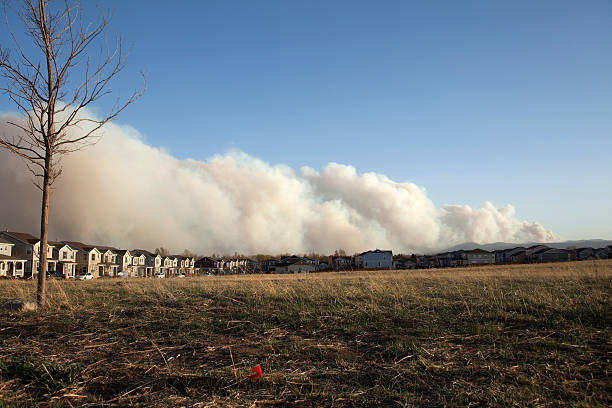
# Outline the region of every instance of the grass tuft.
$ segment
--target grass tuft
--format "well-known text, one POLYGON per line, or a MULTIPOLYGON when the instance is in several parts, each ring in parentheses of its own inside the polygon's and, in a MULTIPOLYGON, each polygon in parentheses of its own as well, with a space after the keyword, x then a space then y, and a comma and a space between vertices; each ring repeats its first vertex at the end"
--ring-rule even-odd
MULTIPOLYGON (((0 406, 132 406, 136 407, 199 406, 298 406, 302 407, 409 406, 612 406, 610 359, 612 355, 612 261, 558 264, 505 266, 445 270, 327 273, 296 276, 234 276, 179 279, 133 279, 80 282, 54 281, 49 286, 49 307, 32 314, 5 314, 0 317, 0 406), (250 368, 261 364, 264 378, 249 379, 250 368)), ((0 282, 0 299, 35 299, 35 282, 6 281, 0 282)))

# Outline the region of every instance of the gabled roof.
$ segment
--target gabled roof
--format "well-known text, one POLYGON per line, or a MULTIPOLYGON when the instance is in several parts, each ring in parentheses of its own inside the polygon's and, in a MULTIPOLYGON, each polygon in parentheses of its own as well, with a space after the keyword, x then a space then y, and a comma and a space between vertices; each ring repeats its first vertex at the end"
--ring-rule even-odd
POLYGON ((139 253, 142 253, 149 256, 155 257, 157 255, 154 253, 146 250, 140 249, 134 249, 133 252, 135 251, 139 253))
POLYGON ((483 250, 485 249, 476 248, 476 249, 465 251, 465 253, 482 253, 491 254, 491 252, 489 251, 483 250))
POLYGON ((15 245, 13 243, 1 237, 0 238, 0 243, 5 244, 15 245))
POLYGON ((290 258, 300 258, 300 259, 302 258, 296 255, 283 255, 282 257, 281 255, 281 260, 282 260, 290 258))
POLYGON ((80 242, 76 241, 62 241, 61 244, 68 244, 74 248, 84 251, 89 252, 94 249, 101 253, 105 252, 108 250, 117 251, 117 249, 113 247, 93 245, 80 242))
POLYGON ((538 250, 537 254, 549 253, 547 252, 555 253, 553 252, 560 253, 568 253, 568 250, 564 249, 554 248, 546 248, 545 250, 539 251, 538 250))
POLYGON ((76 241, 61 241, 65 244, 68 244, 74 248, 84 251, 88 252, 95 248, 94 246, 80 242, 76 241))
POLYGON ((148 251, 144 250, 134 249, 136 250, 131 250, 130 253, 134 256, 139 257, 143 255, 146 257, 153 258, 156 256, 148 251))
POLYGON ((537 245, 533 245, 526 248, 529 249, 533 249, 537 247, 541 247, 546 245, 539 244, 535 244, 537 245))
POLYGON ((198 261, 215 261, 212 258, 208 257, 200 257, 200 258, 196 260, 198 261))
POLYGON ((105 252, 109 250, 112 251, 117 251, 118 249, 114 247, 104 246, 95 246, 95 248, 99 250, 101 252, 105 252))
POLYGON ((375 250, 371 250, 363 252, 357 255, 358 256, 360 256, 371 253, 388 253, 392 254, 392 251, 390 250, 383 250, 377 249, 375 250))
POLYGON ((82 251, 84 250, 76 246, 71 243, 67 242, 63 241, 65 242, 60 243, 63 245, 61 246, 66 246, 66 245, 70 247, 73 251, 82 251))
POLYGON ((29 244, 32 245, 36 244, 39 240, 39 238, 27 233, 6 231, 5 234, 9 235, 16 239, 29 244))

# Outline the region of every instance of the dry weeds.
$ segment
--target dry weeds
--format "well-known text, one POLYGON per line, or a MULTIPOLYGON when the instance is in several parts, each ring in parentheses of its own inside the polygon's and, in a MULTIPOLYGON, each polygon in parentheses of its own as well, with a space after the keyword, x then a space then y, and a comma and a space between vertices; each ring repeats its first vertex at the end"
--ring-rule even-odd
MULTIPOLYGON (((612 406, 611 366, 612 348, 611 309, 612 261, 589 262, 420 271, 330 273, 292 276, 266 275, 137 280, 100 280, 87 282, 51 281, 49 287, 50 306, 40 313, 4 313, 0 321, 0 406, 191 406, 335 406, 612 406), (249 368, 261 364, 264 378, 248 379, 249 368)), ((36 298, 34 282, 0 281, 0 300, 36 298)))

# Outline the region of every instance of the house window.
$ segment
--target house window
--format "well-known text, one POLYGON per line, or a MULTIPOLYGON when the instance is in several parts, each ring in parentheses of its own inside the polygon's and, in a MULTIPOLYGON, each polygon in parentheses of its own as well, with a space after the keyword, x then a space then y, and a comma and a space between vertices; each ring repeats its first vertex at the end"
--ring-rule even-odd
POLYGON ((65 252, 63 252, 62 259, 67 259, 67 253, 65 252))
POLYGON ((95 259, 95 254, 92 254, 91 256, 91 260, 94 261, 95 259))

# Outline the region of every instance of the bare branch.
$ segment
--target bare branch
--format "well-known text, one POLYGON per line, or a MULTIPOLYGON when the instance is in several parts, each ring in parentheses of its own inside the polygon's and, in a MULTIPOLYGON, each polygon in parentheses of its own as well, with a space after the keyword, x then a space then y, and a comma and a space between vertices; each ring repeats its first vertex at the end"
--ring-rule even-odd
POLYGON ((23 47, 14 34, 6 16, 5 21, 16 52, 13 58, 5 47, 0 46, 0 77, 4 80, 0 87, 0 92, 5 93, 24 117, 8 122, 16 133, 0 134, 0 145, 23 159, 32 175, 34 184, 42 191, 40 267, 37 303, 42 307, 45 296, 46 251, 50 193, 52 185, 62 173, 61 160, 65 155, 78 150, 99 140, 101 128, 107 123, 115 119, 124 109, 142 96, 145 87, 135 91, 125 100, 117 99, 109 111, 100 118, 89 118, 85 109, 110 93, 110 83, 124 69, 126 57, 121 39, 117 37, 115 47, 104 46, 97 62, 92 59, 92 48, 101 37, 109 22, 108 15, 102 12, 98 22, 92 25, 85 24, 79 8, 78 0, 63 0, 63 5, 55 6, 57 0, 22 0, 22 6, 14 11, 5 1, 5 17, 10 9, 17 17, 36 50, 30 54, 31 47, 23 47), (83 75, 77 82, 70 76, 75 73, 83 75))

